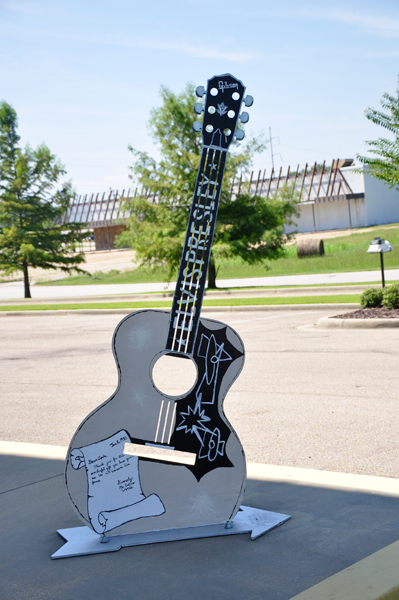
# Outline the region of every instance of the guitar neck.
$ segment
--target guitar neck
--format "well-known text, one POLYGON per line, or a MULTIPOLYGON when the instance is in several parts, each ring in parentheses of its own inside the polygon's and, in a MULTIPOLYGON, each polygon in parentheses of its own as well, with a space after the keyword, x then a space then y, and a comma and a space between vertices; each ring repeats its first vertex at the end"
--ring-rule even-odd
MULTIPOLYGON (((187 354, 192 353, 198 325, 204 292, 221 190, 227 151, 213 143, 203 148, 187 230, 179 273, 170 318, 166 349, 172 351, 187 354)), ((220 132, 215 132, 214 140, 220 132)))
MULTIPOLYGON (((192 355, 198 326, 210 256, 225 166, 227 151, 234 138, 241 140, 244 136, 242 130, 236 131, 238 119, 244 124, 250 118, 246 112, 239 114, 245 88, 241 82, 229 74, 225 74, 208 79, 205 104, 197 103, 193 110, 198 114, 204 113, 202 124, 196 121, 193 125, 194 132, 202 130, 203 148, 187 230, 169 324, 166 350, 183 354, 192 355)), ((199 86, 195 92, 200 97, 205 95, 204 86, 199 86)), ((254 99, 249 95, 244 101, 246 106, 250 106, 254 99)))

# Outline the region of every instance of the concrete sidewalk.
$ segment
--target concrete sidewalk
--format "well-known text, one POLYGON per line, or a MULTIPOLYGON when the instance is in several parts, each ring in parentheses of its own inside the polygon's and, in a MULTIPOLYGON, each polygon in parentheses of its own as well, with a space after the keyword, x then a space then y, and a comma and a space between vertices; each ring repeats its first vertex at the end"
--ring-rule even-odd
POLYGON ((373 600, 379 598, 399 599, 399 571, 396 567, 399 554, 399 521, 398 516, 399 482, 393 479, 255 464, 249 464, 245 505, 293 515, 291 520, 255 541, 247 535, 176 542, 129 548, 114 553, 52 561, 50 556, 64 543, 55 530, 81 525, 67 500, 63 479, 63 458, 66 449, 61 447, 3 442, 0 446, 0 519, 2 536, 0 570, 0 597, 4 600, 106 600, 113 598, 123 600, 239 600, 246 599, 289 600, 299 595, 297 600, 373 600))
MULTIPOLYGON (((368 285, 344 285, 340 286, 321 286, 295 287, 235 289, 236 290, 225 289, 206 291, 204 295, 205 300, 213 299, 256 298, 294 297, 313 296, 338 295, 349 295, 360 294, 368 288, 368 285)), ((67 296, 59 296, 50 299, 44 298, 37 298, 25 299, 21 298, 15 299, 4 299, 0 298, 0 305, 23 305, 48 304, 75 303, 79 304, 84 303, 125 302, 150 301, 172 301, 173 297, 173 291, 167 291, 160 293, 149 293, 94 296, 80 296, 71 298, 67 296)))
MULTIPOLYGON (((219 288, 231 288, 271 286, 304 286, 353 283, 360 283, 381 284, 381 272, 377 270, 359 272, 304 275, 234 279, 218 280, 217 284, 219 288)), ((41 286, 33 285, 31 291, 33 297, 37 299, 72 298, 83 296, 87 297, 130 294, 141 294, 151 292, 162 292, 173 291, 175 287, 175 282, 167 284, 163 283, 131 284, 86 285, 68 286, 41 286)), ((23 282, 18 282, 0 283, 0 299, 23 299, 23 282)), ((399 269, 385 270, 385 278, 387 282, 399 280, 399 269)))

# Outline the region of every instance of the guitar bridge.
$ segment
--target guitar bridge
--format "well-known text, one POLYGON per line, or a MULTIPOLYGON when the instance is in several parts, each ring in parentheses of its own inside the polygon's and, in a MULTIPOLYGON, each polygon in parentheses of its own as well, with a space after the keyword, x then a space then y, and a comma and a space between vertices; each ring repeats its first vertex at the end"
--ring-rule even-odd
POLYGON ((175 450, 173 446, 165 446, 148 442, 144 444, 130 443, 125 443, 124 454, 136 456, 140 458, 145 458, 155 460, 159 460, 186 465, 195 465, 197 456, 196 453, 187 452, 175 450))

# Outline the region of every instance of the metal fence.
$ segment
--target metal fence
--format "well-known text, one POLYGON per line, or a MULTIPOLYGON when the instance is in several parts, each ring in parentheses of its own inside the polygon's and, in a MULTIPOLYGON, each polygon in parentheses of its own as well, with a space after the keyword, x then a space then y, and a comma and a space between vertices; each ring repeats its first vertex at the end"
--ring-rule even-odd
MULTIPOLYGON (((301 171, 298 166, 294 172, 289 165, 285 173, 281 167, 277 173, 273 168, 268 176, 265 171, 259 170, 258 177, 252 172, 247 180, 242 175, 232 183, 231 193, 233 198, 242 193, 267 197, 272 197, 285 185, 293 186, 300 195, 302 203, 312 202, 316 200, 331 199, 354 194, 341 169, 353 164, 353 159, 334 159, 329 167, 325 160, 321 165, 315 162, 313 166, 306 165, 301 171)), ((121 223, 127 218, 128 214, 123 207, 123 203, 127 198, 142 197, 153 203, 157 203, 157 193, 151 193, 144 188, 140 189, 112 190, 107 193, 88 194, 77 196, 71 204, 68 210, 62 217, 61 224, 76 222, 84 223, 88 228, 107 227, 121 223)))

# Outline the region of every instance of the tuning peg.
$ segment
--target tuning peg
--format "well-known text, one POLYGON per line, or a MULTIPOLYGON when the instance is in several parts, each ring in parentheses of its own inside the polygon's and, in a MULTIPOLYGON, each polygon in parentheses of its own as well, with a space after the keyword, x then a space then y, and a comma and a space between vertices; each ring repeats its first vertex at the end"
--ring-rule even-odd
POLYGON ((201 131, 202 127, 201 123, 197 121, 195 121, 192 126, 193 131, 197 133, 201 131))
POLYGON ((195 91, 197 97, 201 98, 203 97, 205 93, 205 89, 204 86, 198 86, 195 91))
POLYGON ((240 116, 241 123, 245 124, 246 123, 249 121, 249 114, 246 112, 242 112, 240 116))
POLYGON ((251 95, 247 95, 244 99, 244 103, 246 107, 249 107, 253 105, 254 100, 252 96, 251 95))
POLYGON ((195 113, 200 115, 204 109, 204 107, 202 103, 199 102, 194 105, 194 111, 195 113))
POLYGON ((240 141, 244 139, 245 135, 245 133, 243 129, 237 129, 235 133, 235 136, 238 141, 240 141))

